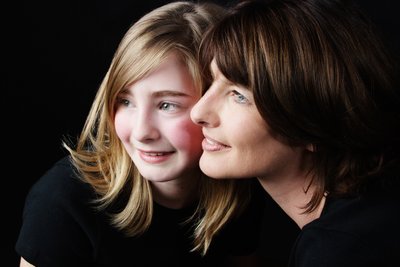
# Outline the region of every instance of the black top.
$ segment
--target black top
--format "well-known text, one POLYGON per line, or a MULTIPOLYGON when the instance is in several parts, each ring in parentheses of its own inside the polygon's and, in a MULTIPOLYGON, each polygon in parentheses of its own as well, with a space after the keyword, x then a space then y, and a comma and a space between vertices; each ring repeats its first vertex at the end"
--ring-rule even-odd
POLYGON ((278 267, 287 267, 291 250, 296 239, 301 230, 296 223, 289 217, 264 189, 260 186, 261 193, 263 197, 264 207, 262 227, 259 246, 257 250, 257 255, 263 264, 259 266, 278 267))
POLYGON ((374 196, 367 196, 355 198, 336 198, 328 197, 321 215, 319 219, 317 219, 303 227, 293 249, 290 266, 306 266, 358 267, 377 266, 381 267, 388 266, 400 266, 400 204, 399 197, 392 194, 378 194, 374 196))
POLYGON ((78 179, 68 157, 66 157, 55 164, 32 188, 26 199, 23 215, 23 222, 16 245, 17 253, 36 266, 155 266, 214 266, 222 263, 228 255, 246 255, 255 250, 258 237, 259 212, 258 207, 252 206, 237 220, 227 225, 214 239, 208 254, 203 259, 198 252, 189 252, 192 248, 192 232, 191 225, 181 223, 193 213, 196 206, 175 210, 154 204, 154 215, 152 224, 146 233, 137 237, 127 237, 110 225, 108 216, 96 210, 91 202, 96 196, 91 186, 78 179))

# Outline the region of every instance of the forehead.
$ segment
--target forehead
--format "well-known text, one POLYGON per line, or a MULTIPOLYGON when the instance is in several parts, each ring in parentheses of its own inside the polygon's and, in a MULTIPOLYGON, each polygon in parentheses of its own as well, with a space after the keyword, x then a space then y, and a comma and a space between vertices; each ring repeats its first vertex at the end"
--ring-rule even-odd
POLYGON ((210 64, 210 71, 213 79, 216 80, 221 80, 219 81, 224 82, 228 83, 229 81, 222 73, 219 68, 217 64, 215 59, 213 59, 210 64))
POLYGON ((219 68, 216 62, 216 61, 215 57, 214 60, 213 58, 210 64, 210 70, 212 74, 214 74, 221 73, 219 68))
POLYGON ((190 72, 188 67, 180 58, 173 54, 165 58, 160 64, 150 71, 147 75, 131 84, 126 88, 132 93, 136 93, 137 90, 141 89, 145 89, 149 93, 153 93, 161 96, 164 94, 175 95, 184 94, 189 94, 187 95, 197 94, 197 91, 195 87, 193 78, 190 72), (162 93, 162 91, 166 93, 162 93))

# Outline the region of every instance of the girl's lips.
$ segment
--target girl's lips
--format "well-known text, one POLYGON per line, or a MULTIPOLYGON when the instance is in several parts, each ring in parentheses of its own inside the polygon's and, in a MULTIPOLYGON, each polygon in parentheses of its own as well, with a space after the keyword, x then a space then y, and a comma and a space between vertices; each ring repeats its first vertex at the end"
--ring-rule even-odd
POLYGON ((149 151, 137 150, 139 155, 142 160, 148 163, 153 164, 161 163, 168 160, 174 152, 169 152, 153 151, 149 151))
POLYGON ((220 151, 225 149, 230 148, 230 147, 212 139, 208 137, 206 137, 203 139, 202 146, 203 150, 206 151, 214 152, 215 151, 220 151))

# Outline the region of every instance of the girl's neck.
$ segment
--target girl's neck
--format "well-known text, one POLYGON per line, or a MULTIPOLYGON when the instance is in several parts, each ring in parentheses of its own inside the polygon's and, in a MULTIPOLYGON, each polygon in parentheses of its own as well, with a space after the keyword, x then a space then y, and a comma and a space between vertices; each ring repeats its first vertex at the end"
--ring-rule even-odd
POLYGON ((176 179, 164 182, 151 182, 153 200, 160 205, 168 208, 175 209, 179 209, 184 208, 190 206, 193 202, 197 200, 199 196, 199 184, 201 177, 201 173, 197 171, 188 174, 183 177, 176 179))

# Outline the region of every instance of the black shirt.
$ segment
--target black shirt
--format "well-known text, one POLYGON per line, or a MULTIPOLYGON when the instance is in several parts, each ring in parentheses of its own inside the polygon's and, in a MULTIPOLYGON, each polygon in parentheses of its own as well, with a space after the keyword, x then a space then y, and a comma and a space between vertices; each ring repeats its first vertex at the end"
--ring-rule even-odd
POLYGON ((257 250, 257 254, 261 261, 263 266, 274 267, 287 267, 291 250, 296 239, 301 230, 296 223, 289 217, 261 186, 260 187, 261 192, 263 199, 264 205, 262 224, 262 228, 260 236, 260 243, 257 250))
POLYGON ((99 212, 92 203, 96 196, 91 186, 78 179, 75 171, 67 156, 55 164, 32 188, 26 199, 23 215, 23 222, 16 245, 17 253, 36 266, 171 266, 213 266, 222 264, 228 256, 241 254, 246 255, 255 250, 258 238, 259 212, 258 207, 249 208, 241 218, 226 226, 215 238, 209 252, 204 258, 197 252, 190 252, 193 247, 192 238, 193 229, 190 224, 181 224, 193 214, 196 205, 182 209, 176 210, 154 204, 154 216, 150 228, 142 235, 135 237, 127 237, 111 225, 109 217, 103 212, 99 212))
POLYGON ((319 218, 304 226, 296 242, 292 253, 290 266, 302 266, 306 267, 313 266, 352 267, 383 266, 400 266, 400 204, 399 197, 392 194, 377 194, 368 196, 349 198, 338 198, 328 197, 321 215, 319 218))

